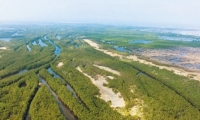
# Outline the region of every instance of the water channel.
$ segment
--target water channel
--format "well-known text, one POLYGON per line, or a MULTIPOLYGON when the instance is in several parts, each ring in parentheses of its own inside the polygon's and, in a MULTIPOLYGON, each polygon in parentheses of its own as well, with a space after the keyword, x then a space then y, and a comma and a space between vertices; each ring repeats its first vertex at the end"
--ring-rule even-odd
POLYGON ((174 36, 158 36, 158 38, 166 40, 170 40, 179 41, 198 41, 198 39, 190 37, 186 37, 174 36))
POLYGON ((118 51, 122 52, 126 52, 127 51, 124 47, 114 46, 113 48, 117 50, 118 51))
POLYGON ((30 53, 31 49, 29 45, 27 45, 27 48, 30 53))
POLYGON ((20 71, 16 74, 21 74, 26 72, 29 71, 25 69, 20 71))
POLYGON ((37 45, 36 41, 34 41, 33 40, 32 45, 37 45))
MULTIPOLYGON (((64 116, 69 120, 75 120, 78 118, 74 118, 76 117, 70 112, 70 109, 69 109, 61 102, 56 94, 50 87, 44 79, 39 76, 39 74, 37 75, 42 84, 46 85, 47 86, 54 97, 59 107, 59 108, 64 116)), ((61 51, 60 47, 59 47, 53 42, 49 39, 48 39, 46 35, 44 36, 44 40, 48 40, 50 44, 53 44, 51 45, 55 46, 55 53, 57 57, 60 55, 61 51)), ((72 92, 72 93, 74 97, 75 98, 81 103, 82 103, 81 101, 72 87, 68 84, 66 84, 66 88, 71 92, 72 92)), ((48 68, 47 71, 55 77, 53 78, 58 78, 62 80, 63 82, 67 82, 57 74, 50 68, 48 68)), ((43 41, 42 43, 41 39, 39 39, 39 43, 41 47, 46 46, 48 46, 44 43, 43 45, 43 41)), ((30 120, 29 115, 29 110, 28 110, 25 120, 30 120)), ((23 70, 19 72, 16 74, 21 74, 25 72, 27 72, 27 70, 23 70)), ((35 41, 31 43, 34 45, 37 45, 36 41, 35 41)), ((28 46, 27 47, 28 49, 28 46)), ((84 103, 83 104, 84 106, 84 103)))
POLYGON ((13 38, 0 38, 0 40, 7 42, 8 42, 13 38))
POLYGON ((132 40, 134 41, 129 41, 128 44, 149 44, 153 42, 149 40, 132 40))
MULTIPOLYGON (((78 97, 74 89, 68 84, 66 84, 67 89, 71 92, 72 92, 72 93, 74 97, 74 98, 78 99, 79 102, 81 102, 81 101, 78 97)), ((67 82, 57 74, 50 68, 48 68, 47 71, 51 74, 52 74, 54 78, 58 78, 62 80, 63 82, 67 82)))
POLYGON ((59 41, 61 38, 62 37, 58 34, 57 33, 56 37, 59 41))
POLYGON ((80 47, 76 44, 74 44, 75 49, 79 48, 80 47))
POLYGON ((55 52, 57 58, 59 56, 61 52, 61 48, 59 47, 57 46, 59 45, 57 45, 49 39, 48 39, 46 35, 44 36, 44 40, 48 40, 50 44, 53 44, 51 45, 55 46, 55 52))
POLYGON ((39 39, 39 43, 41 47, 43 47, 48 46, 48 45, 41 41, 43 40, 39 39))
POLYGON ((39 76, 41 75, 37 75, 39 79, 42 83, 43 84, 47 86, 54 97, 59 107, 59 108, 64 116, 69 120, 76 120, 75 116, 71 113, 69 109, 65 107, 65 105, 61 102, 56 94, 50 87, 44 79, 39 76))

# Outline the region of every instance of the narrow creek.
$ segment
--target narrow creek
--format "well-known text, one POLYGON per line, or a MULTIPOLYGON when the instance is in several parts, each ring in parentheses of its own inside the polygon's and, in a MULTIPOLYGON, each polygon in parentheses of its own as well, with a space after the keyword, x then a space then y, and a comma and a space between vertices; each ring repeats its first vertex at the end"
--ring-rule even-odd
POLYGON ((61 52, 61 48, 49 39, 48 39, 46 35, 42 38, 44 38, 44 40, 48 40, 50 44, 53 44, 51 45, 55 46, 55 52, 57 58, 59 56, 61 52))
POLYGON ((31 49, 29 45, 25 46, 27 47, 29 53, 31 50, 31 49))
MULTIPOLYGON (((66 86, 69 91, 72 92, 72 93, 75 99, 76 98, 79 102, 79 103, 83 104, 83 106, 89 110, 89 109, 86 105, 77 95, 74 89, 67 83, 66 86)), ((43 39, 44 37, 44 40, 48 40, 49 42, 50 43, 55 46, 56 49, 55 50, 56 57, 58 57, 59 56, 61 52, 61 48, 49 39, 48 39, 47 35, 44 35, 43 39)), ((59 78, 63 81, 66 82, 64 79, 57 74, 50 68, 47 69, 50 74, 53 74, 54 78, 59 78)))
POLYGON ((64 116, 69 120, 76 120, 75 116, 71 113, 69 109, 65 107, 65 105, 61 102, 56 94, 50 87, 44 79, 40 77, 39 73, 38 75, 37 75, 39 79, 42 83, 43 84, 47 86, 54 97, 59 107, 59 108, 64 116))
MULTIPOLYGON (((28 108, 26 118, 25 116, 25 120, 30 120, 29 112, 30 108, 28 108)), ((30 106, 29 105, 29 107, 30 107, 30 106)))
MULTIPOLYGON (((69 109, 61 102, 56 94, 50 87, 44 79, 40 77, 38 73, 37 75, 42 84, 46 85, 47 86, 54 97, 59 107, 59 108, 64 116, 65 116, 66 119, 70 120, 74 120, 78 119, 70 112, 70 109, 69 109)), ((55 77, 53 78, 58 78, 62 80, 62 81, 66 83, 66 88, 71 92, 72 92, 74 98, 75 98, 88 109, 87 107, 81 100, 77 95, 74 89, 61 77, 52 70, 52 68, 48 68, 47 71, 55 77)), ((46 37, 48 36, 46 34, 43 38, 45 39, 43 40, 46 40, 55 47, 55 51, 56 57, 55 59, 59 56, 61 52, 61 48, 52 41, 46 37)), ((29 115, 29 110, 28 108, 27 114, 25 120, 30 120, 29 115)), ((23 74, 21 73, 27 72, 27 70, 23 70, 18 73, 19 74, 23 74)), ((84 47, 84 45, 81 46, 84 47)), ((35 43, 37 44, 36 41, 35 43)))
MULTIPOLYGON (((67 82, 66 81, 53 71, 52 68, 48 68, 47 71, 55 77, 53 78, 58 78, 62 80, 63 82, 67 82)), ((78 97, 74 89, 67 83, 66 86, 69 91, 72 92, 73 96, 78 99, 79 103, 81 101, 78 97)))
POLYGON ((53 78, 58 78, 62 80, 62 81, 66 83, 66 88, 71 92, 72 92, 73 97, 77 99, 79 103, 81 103, 85 108, 89 110, 89 109, 86 105, 78 96, 75 91, 71 86, 72 85, 70 85, 60 76, 53 71, 52 68, 48 68, 47 71, 55 77, 53 78))
POLYGON ((27 111, 25 117, 26 118, 22 120, 31 120, 29 115, 30 107, 31 103, 34 98, 36 94, 39 89, 39 86, 37 90, 34 94, 33 97, 33 99, 32 97, 28 106, 27 111))
POLYGON ((22 73, 28 72, 28 70, 24 69, 15 74, 17 75, 24 74, 22 73))
MULTIPOLYGON (((42 83, 43 84, 47 86, 54 97, 59 107, 59 108, 64 116, 65 116, 66 119, 72 120, 76 120, 75 116, 71 113, 69 109, 64 106, 62 102, 61 102, 56 94, 50 87, 44 79, 43 79, 38 75, 37 75, 39 79, 42 83)), ((60 55, 61 51, 61 49, 54 43, 49 39, 48 39, 46 35, 44 36, 44 40, 48 40, 50 44, 53 44, 51 45, 55 46, 55 52, 57 58, 60 55)), ((78 98, 74 90, 67 84, 67 88, 73 93, 73 97, 74 95, 77 99, 78 98)), ((25 119, 26 120, 30 120, 29 115, 29 109, 28 107, 27 113, 25 119)), ((26 72, 29 70, 22 70, 17 73, 17 74, 21 74, 26 72)), ((35 41, 31 43, 34 45, 37 45, 36 41, 35 41)), ((54 73, 52 70, 52 69, 50 70, 54 73)), ((41 39, 40 40, 41 42, 41 39)))

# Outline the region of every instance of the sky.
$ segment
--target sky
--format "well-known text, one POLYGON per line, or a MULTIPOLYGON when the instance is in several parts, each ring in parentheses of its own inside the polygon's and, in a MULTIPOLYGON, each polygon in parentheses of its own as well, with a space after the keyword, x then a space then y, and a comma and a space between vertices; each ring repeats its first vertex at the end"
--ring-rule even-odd
POLYGON ((34 22, 73 23, 88 23, 111 24, 142 26, 171 27, 200 28, 200 0, 0 0, 0 21, 11 21, 34 22))

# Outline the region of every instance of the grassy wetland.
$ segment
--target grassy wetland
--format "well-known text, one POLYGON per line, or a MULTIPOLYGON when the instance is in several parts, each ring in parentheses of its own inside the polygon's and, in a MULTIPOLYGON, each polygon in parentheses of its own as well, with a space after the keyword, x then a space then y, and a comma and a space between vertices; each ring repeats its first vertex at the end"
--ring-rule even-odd
POLYGON ((43 119, 76 120, 152 120, 196 120, 200 119, 200 61, 198 57, 200 48, 200 37, 175 33, 171 29, 171 32, 164 32, 166 29, 147 28, 118 26, 69 24, 59 24, 55 25, 19 25, 1 26, 0 33, 0 120, 10 119, 37 120, 43 119))

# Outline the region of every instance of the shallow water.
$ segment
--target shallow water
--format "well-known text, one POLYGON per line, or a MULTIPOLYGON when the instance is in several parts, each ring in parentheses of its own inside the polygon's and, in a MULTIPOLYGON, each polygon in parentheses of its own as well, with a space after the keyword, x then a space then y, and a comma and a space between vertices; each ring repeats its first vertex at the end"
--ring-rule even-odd
POLYGON ((57 57, 59 56, 61 52, 61 48, 59 47, 53 42, 49 39, 48 39, 46 35, 45 34, 44 39, 49 41, 49 43, 53 45, 54 47, 55 45, 55 49, 54 53, 55 53, 57 57))
MULTIPOLYGON (((47 71, 51 74, 52 74, 54 78, 58 78, 65 82, 66 81, 57 74, 50 68, 48 68, 47 71)), ((73 93, 73 96, 79 100, 80 101, 77 96, 73 88, 68 84, 66 86, 69 91, 73 93)))
POLYGON ((129 44, 149 44, 153 42, 149 40, 134 40, 129 42, 127 43, 129 44))
POLYGON ((105 43, 111 44, 115 44, 117 42, 107 42, 105 43))
POLYGON ((74 44, 75 49, 77 49, 79 46, 76 44, 74 44))
POLYGON ((116 48, 115 49, 121 52, 127 52, 127 50, 123 47, 115 46, 112 48, 116 48))
POLYGON ((62 37, 58 34, 57 33, 56 37, 59 41, 61 38, 62 37))
POLYGON ((43 40, 39 39, 39 43, 41 47, 43 47, 48 46, 48 45, 41 41, 43 40))
POLYGON ((170 40, 179 41, 196 41, 198 40, 194 38, 184 37, 180 37, 166 36, 158 36, 158 38, 166 40, 170 40))
POLYGON ((13 38, 0 38, 0 40, 7 42, 8 42, 13 38))
POLYGON ((44 40, 48 40, 48 39, 46 35, 42 38, 44 38, 44 40))
POLYGON ((16 74, 18 75, 26 72, 29 71, 25 69, 20 71, 16 74))
POLYGON ((32 41, 32 45, 37 45, 36 41, 34 41, 33 43, 32 41))
POLYGON ((200 64, 197 64, 195 65, 196 69, 200 69, 200 64))
POLYGON ((27 48, 30 53, 31 49, 29 45, 27 45, 27 48))

